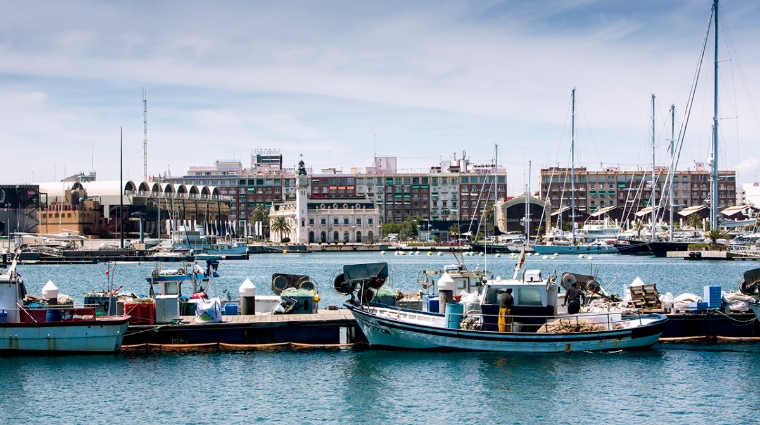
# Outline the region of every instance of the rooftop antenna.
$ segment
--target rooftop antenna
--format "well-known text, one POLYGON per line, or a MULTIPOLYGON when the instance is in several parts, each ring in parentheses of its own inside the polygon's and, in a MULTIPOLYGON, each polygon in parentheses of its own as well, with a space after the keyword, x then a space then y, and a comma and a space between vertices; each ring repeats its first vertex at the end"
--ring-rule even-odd
POLYGON ((94 141, 92 141, 91 158, 91 172, 94 173, 94 141))
POLYGON ((146 92, 143 87, 143 96, 144 118, 144 176, 143 181, 148 182, 148 153, 147 142, 148 144, 147 137, 147 101, 146 92))

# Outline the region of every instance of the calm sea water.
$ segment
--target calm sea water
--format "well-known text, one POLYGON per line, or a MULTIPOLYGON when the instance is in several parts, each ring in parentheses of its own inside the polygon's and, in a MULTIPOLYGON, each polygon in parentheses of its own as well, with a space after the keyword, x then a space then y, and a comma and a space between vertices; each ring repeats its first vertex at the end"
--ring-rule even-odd
MULTIPOLYGON (((319 350, 186 354, 122 354, 98 356, 36 356, 0 358, 0 423, 355 423, 758 423, 760 418, 757 360, 760 356, 760 344, 659 344, 647 351, 633 352, 526 355, 491 353, 439 353, 372 350, 319 350)), ((324 302, 339 304, 343 298, 331 293, 328 283, 343 264, 388 261, 394 275, 391 284, 404 290, 417 290, 417 272, 453 262, 453 257, 350 254, 258 255, 247 261, 222 262, 216 290, 237 293, 237 288, 247 276, 257 285, 260 294, 270 293, 271 273, 286 272, 311 275, 320 285, 324 302)), ((591 261, 571 256, 552 261, 530 256, 528 267, 587 274, 591 262, 601 281, 616 292, 639 275, 646 283, 657 283, 659 291, 702 293, 703 285, 720 285, 727 289, 735 288, 743 271, 760 266, 757 262, 697 262, 602 255, 591 261)), ((48 278, 80 302, 83 292, 106 287, 103 265, 79 266, 24 266, 20 268, 31 293, 38 293, 48 278)), ((145 293, 151 265, 117 265, 116 282, 129 292, 145 293)), ((511 276, 515 261, 507 257, 466 257, 468 267, 485 267, 504 277, 511 276)))

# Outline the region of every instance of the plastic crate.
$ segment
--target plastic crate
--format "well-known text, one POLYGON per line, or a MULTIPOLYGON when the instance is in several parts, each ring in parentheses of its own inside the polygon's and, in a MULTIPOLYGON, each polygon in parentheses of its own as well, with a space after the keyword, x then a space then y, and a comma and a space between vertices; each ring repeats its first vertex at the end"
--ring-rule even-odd
POLYGON ((19 312, 20 314, 20 321, 23 323, 45 323, 46 319, 47 309, 40 309, 30 308, 28 309, 23 309, 19 312))
POLYGON ((224 307, 223 314, 226 315, 238 315, 238 304, 236 303, 226 303, 224 307))
POLYGON ((709 309, 720 308, 721 304, 721 286, 705 286, 703 299, 707 304, 709 309))
POLYGON ((131 316, 128 321, 131 323, 142 324, 154 324, 156 313, 155 303, 134 303, 126 302, 124 305, 124 314, 131 316))

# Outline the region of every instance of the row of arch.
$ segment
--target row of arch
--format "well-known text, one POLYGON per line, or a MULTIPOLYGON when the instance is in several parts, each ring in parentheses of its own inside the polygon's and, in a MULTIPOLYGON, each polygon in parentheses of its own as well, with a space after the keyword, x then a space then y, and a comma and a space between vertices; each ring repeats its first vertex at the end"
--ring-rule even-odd
MULTIPOLYGON (((221 196, 221 192, 219 188, 215 186, 201 186, 169 183, 163 182, 143 182, 125 181, 123 189, 125 194, 138 194, 152 196, 175 196, 182 197, 186 195, 203 198, 207 197, 214 198, 221 196)), ((83 189, 91 195, 113 195, 118 194, 119 186, 119 182, 94 181, 96 182, 74 182, 71 187, 72 190, 83 189)))
MULTIPOLYGON (((309 231, 308 238, 309 243, 327 243, 344 242, 359 243, 363 242, 363 236, 361 231, 356 231, 352 238, 350 232, 346 231, 341 232, 337 231, 333 231, 331 235, 326 231, 321 231, 318 236, 314 231, 309 231), (333 236, 330 238, 327 236, 333 236)), ((374 240, 374 235, 373 231, 368 231, 366 242, 372 243, 374 240)))

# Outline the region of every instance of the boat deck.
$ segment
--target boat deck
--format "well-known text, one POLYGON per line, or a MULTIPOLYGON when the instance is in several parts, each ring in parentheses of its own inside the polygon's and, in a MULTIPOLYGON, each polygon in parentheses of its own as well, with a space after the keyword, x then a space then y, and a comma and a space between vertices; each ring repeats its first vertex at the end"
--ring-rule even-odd
POLYGON ((213 323, 195 323, 195 316, 183 316, 171 323, 141 324, 130 324, 124 341, 124 345, 150 343, 171 344, 224 343, 241 344, 286 343, 329 344, 348 342, 365 342, 364 336, 358 329, 355 319, 349 310, 344 309, 336 310, 320 310, 315 314, 288 314, 224 315, 221 322, 213 323))
MULTIPOLYGON (((281 323, 302 325, 300 324, 317 323, 339 321, 354 322, 353 314, 347 309, 340 309, 336 310, 318 310, 317 314, 274 314, 240 315, 223 315, 222 324, 270 324, 281 323)), ((181 324, 195 324, 195 316, 181 316, 181 324)))

